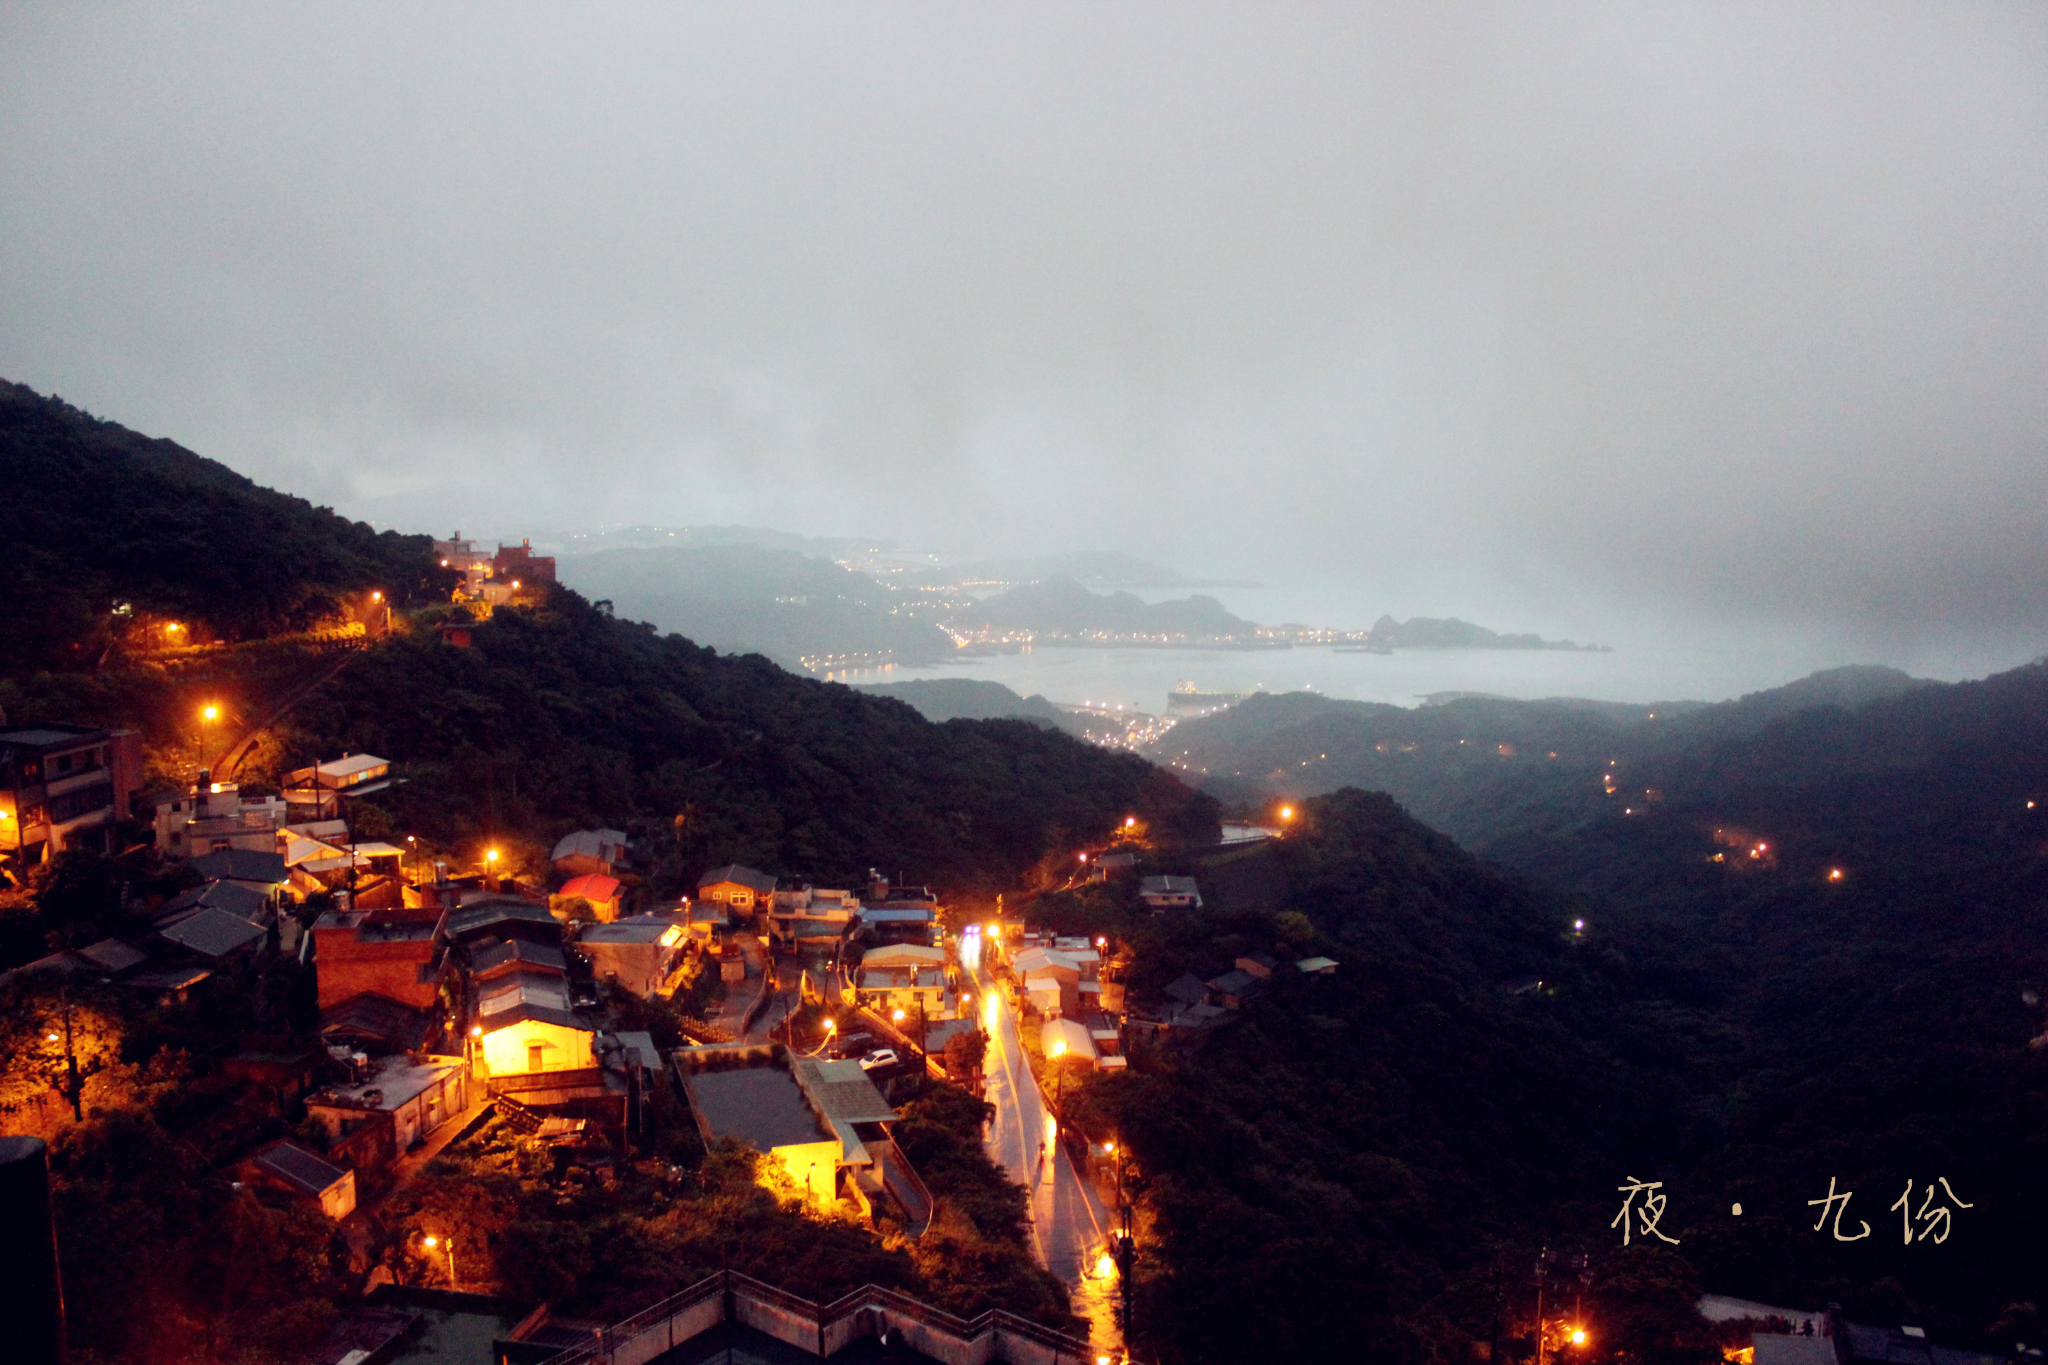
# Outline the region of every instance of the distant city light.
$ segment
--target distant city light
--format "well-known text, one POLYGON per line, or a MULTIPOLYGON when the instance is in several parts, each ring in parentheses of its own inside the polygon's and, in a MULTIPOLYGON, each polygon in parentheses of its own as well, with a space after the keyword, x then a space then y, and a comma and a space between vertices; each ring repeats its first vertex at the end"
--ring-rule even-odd
POLYGON ((1836 868, 1829 871, 1828 878, 1830 881, 1837 882, 1842 881, 1845 875, 1842 869, 1836 868))
POLYGON ((1583 918, 1575 919, 1574 926, 1575 931, 1583 931, 1585 927, 1585 922, 1583 918))

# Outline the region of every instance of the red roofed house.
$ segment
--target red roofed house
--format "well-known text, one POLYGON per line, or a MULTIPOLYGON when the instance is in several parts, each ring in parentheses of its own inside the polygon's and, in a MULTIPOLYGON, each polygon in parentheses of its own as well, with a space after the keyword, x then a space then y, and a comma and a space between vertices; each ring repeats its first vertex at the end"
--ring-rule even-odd
POLYGON ((600 874, 587 874, 569 880, 551 899, 551 908, 558 918, 567 918, 567 902, 580 898, 591 906, 599 922, 610 923, 618 918, 620 883, 616 878, 600 874))

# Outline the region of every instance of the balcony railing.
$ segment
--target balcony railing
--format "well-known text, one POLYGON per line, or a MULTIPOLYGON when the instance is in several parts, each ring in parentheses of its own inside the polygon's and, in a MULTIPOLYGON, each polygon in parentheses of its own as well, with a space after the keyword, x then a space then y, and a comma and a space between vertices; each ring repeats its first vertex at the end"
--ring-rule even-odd
POLYGON ((1093 1359, 1089 1343, 1001 1310, 989 1310, 969 1321, 891 1289, 869 1284, 823 1306, 729 1269, 715 1274, 594 1334, 593 1341, 551 1356, 545 1365, 641 1365, 720 1322, 738 1321, 823 1358, 852 1340, 885 1329, 901 1333, 915 1350, 951 1365, 1056 1365, 1093 1359), (714 1299, 720 1304, 716 1317, 701 1310, 714 1299))

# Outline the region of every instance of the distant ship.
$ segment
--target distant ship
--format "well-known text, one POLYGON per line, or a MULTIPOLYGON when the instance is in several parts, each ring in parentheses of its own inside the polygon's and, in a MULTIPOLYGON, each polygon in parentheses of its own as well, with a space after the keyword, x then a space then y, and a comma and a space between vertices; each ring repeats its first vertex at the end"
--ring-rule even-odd
POLYGON ((1177 683, 1175 689, 1167 697, 1167 713, 1203 712, 1220 709, 1244 700, 1254 694, 1249 692, 1205 692, 1199 690, 1194 682, 1184 680, 1177 683))
POLYGON ((1368 641, 1363 643, 1352 645, 1338 645, 1333 648, 1333 653, 1361 653, 1391 656, 1395 651, 1388 645, 1368 641))

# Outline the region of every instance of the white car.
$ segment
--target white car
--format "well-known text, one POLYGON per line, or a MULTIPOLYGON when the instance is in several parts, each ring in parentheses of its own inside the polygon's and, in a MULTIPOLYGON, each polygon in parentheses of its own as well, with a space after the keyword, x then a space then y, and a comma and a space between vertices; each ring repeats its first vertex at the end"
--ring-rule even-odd
POLYGON ((858 1059, 858 1065, 865 1071, 871 1071, 879 1068, 895 1066, 900 1061, 894 1049, 882 1049, 866 1054, 858 1059))

